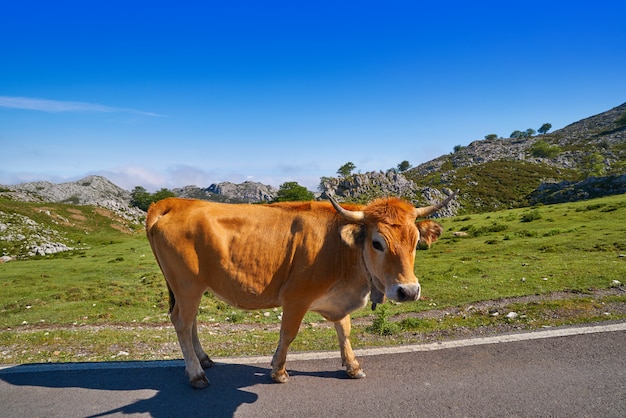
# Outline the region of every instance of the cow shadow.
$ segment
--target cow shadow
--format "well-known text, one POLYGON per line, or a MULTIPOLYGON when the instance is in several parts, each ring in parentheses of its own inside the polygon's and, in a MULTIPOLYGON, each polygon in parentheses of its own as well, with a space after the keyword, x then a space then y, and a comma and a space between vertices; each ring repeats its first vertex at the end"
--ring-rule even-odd
MULTIPOLYGON (((14 386, 32 386, 48 388, 77 388, 108 391, 123 391, 154 390, 158 393, 148 399, 139 399, 120 407, 102 411, 90 416, 97 417, 125 414, 148 414, 154 417, 189 416, 201 416, 232 417, 241 405, 256 403, 258 394, 243 389, 258 385, 275 385, 270 376, 270 369, 253 365, 217 363, 205 372, 212 384, 205 390, 195 390, 189 385, 184 372, 184 362, 178 361, 164 361, 50 364, 22 365, 0 370, 0 379, 14 386)), ((305 375, 323 378, 343 379, 347 375, 342 371, 314 372, 290 371, 291 376, 305 375)))

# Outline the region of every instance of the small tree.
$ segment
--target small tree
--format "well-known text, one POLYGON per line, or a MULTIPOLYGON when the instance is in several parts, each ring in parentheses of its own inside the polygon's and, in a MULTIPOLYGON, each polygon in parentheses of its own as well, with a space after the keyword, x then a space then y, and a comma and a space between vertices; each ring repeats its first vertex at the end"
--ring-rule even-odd
POLYGON ((139 208, 145 211, 147 211, 150 205, 153 203, 168 197, 174 197, 175 195, 173 192, 165 188, 160 189, 156 193, 152 194, 146 191, 146 189, 141 186, 136 186, 131 193, 131 205, 139 208))
POLYGON ((397 168, 399 172, 404 172, 411 168, 411 164, 406 160, 405 160, 398 164, 397 168))
POLYGON ((455 147, 454 145, 453 152, 455 153, 460 151, 464 149, 466 147, 461 145, 456 145, 455 147))
POLYGON ((152 199, 153 203, 163 199, 170 197, 175 197, 175 195, 173 192, 166 188, 162 188, 153 194, 152 199))
POLYGON ((145 211, 147 211, 149 207, 152 202, 152 196, 144 187, 140 186, 136 186, 131 193, 131 205, 139 208, 145 211))
POLYGON ((585 178, 593 176, 600 176, 604 174, 605 170, 604 162, 604 158, 601 154, 597 152, 592 153, 588 154, 583 158, 582 165, 582 172, 585 178))
POLYGON ((490 134, 486 135, 484 139, 487 140, 494 140, 498 138, 498 135, 496 134, 490 134))
POLYGON ((273 202, 300 201, 309 201, 314 199, 314 194, 303 186, 300 185, 296 182, 286 182, 280 185, 276 196, 273 202))
POLYGON ((351 172, 357 167, 351 162, 347 162, 347 163, 343 165, 337 170, 337 174, 344 178, 349 176, 353 173, 351 172))
POLYGON ((511 133, 510 138, 517 139, 529 138, 535 135, 536 131, 531 128, 526 129, 528 130, 522 131, 516 130, 511 133))
POLYGON ((538 130, 539 133, 541 134, 545 134, 551 129, 552 125, 549 123, 544 123, 538 130))

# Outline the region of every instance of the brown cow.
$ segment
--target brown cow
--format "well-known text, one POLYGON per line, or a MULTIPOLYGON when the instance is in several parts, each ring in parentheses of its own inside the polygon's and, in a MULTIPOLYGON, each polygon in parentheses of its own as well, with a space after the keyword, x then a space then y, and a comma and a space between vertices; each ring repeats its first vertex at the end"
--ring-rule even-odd
POLYGON ((272 380, 285 383, 288 379, 285 365, 288 347, 296 336, 305 313, 313 310, 334 323, 338 337, 343 364, 351 378, 365 377, 355 357, 350 344, 350 313, 364 306, 370 293, 374 302, 382 302, 385 296, 394 301, 413 301, 420 298, 420 286, 414 272, 415 249, 420 239, 430 242, 435 241, 442 230, 431 226, 436 223, 429 220, 415 221, 443 208, 457 193, 438 204, 417 209, 407 202, 396 198, 379 199, 365 206, 348 205, 346 210, 334 202, 303 202, 262 205, 209 203, 205 201, 174 198, 165 199, 151 206, 148 212, 146 224, 147 234, 156 259, 165 277, 170 295, 170 312, 184 358, 190 384, 196 388, 205 388, 209 383, 202 368, 211 367, 213 363, 202 348, 197 334, 196 315, 203 293, 208 290, 233 306, 244 309, 264 309, 283 306, 283 313, 278 346, 272 361, 272 380))

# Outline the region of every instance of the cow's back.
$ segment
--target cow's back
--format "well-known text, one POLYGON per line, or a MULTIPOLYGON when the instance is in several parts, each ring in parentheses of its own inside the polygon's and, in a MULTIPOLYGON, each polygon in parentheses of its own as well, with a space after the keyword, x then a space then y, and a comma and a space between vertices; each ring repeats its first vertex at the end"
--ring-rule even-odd
POLYGON ((336 256, 338 241, 328 240, 327 229, 332 212, 325 210, 299 211, 277 205, 252 205, 222 204, 188 199, 170 198, 155 203, 150 207, 146 221, 148 237, 156 258, 170 286, 177 286, 181 280, 204 284, 221 298, 238 307, 256 309, 281 305, 281 292, 289 280, 298 281, 298 288, 316 293, 329 287, 322 282, 336 275, 327 270, 331 264, 318 262, 324 253, 336 256))

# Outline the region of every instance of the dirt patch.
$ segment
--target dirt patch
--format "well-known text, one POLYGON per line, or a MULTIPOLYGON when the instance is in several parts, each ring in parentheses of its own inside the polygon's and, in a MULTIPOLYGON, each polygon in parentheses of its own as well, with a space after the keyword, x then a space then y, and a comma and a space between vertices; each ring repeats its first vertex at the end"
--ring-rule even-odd
POLYGON ((96 213, 100 215, 111 219, 115 218, 115 216, 112 211, 109 210, 101 207, 97 207, 94 209, 96 213))
POLYGON ((131 234, 135 232, 127 226, 118 224, 119 223, 111 223, 111 225, 110 225, 112 228, 124 233, 129 234, 131 234))

